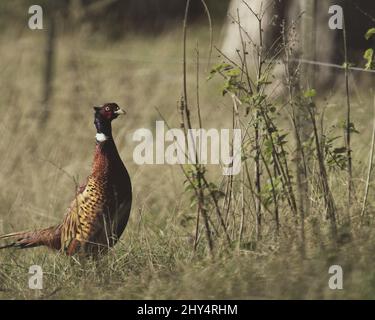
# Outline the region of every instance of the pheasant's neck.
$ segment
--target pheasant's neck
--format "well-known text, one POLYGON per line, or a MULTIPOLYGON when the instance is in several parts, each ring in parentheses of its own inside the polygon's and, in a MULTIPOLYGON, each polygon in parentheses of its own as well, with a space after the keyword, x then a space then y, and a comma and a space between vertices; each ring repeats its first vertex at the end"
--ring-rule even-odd
POLYGON ((95 117, 95 125, 97 130, 96 137, 96 145, 93 165, 92 168, 92 173, 98 177, 101 176, 106 176, 111 173, 116 172, 124 166, 122 162, 112 136, 111 122, 102 119, 98 117, 95 117))
POLYGON ((104 120, 98 117, 96 117, 94 122, 97 130, 96 137, 96 142, 99 143, 109 140, 113 140, 112 136, 112 132, 111 123, 112 122, 104 120))
POLYGON ((98 139, 96 144, 95 151, 94 159, 92 169, 92 173, 97 176, 107 176, 111 172, 117 172, 117 168, 118 169, 123 166, 122 162, 115 144, 112 138, 99 142, 98 139))

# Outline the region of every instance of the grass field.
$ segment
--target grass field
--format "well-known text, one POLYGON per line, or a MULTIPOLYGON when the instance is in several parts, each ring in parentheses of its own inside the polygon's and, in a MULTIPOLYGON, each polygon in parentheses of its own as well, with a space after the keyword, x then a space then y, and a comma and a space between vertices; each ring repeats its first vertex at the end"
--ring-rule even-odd
MULTIPOLYGON (((333 245, 328 239, 322 212, 317 205, 306 218, 306 255, 302 258, 298 245, 298 235, 287 213, 282 218, 282 232, 276 240, 271 229, 266 229, 263 240, 254 243, 251 214, 247 217, 249 224, 242 247, 228 248, 220 237, 215 244, 215 258, 211 259, 203 239, 195 253, 193 249, 195 208, 190 206, 189 197, 184 190, 184 178, 178 166, 159 165, 139 166, 133 163, 132 154, 135 144, 132 140, 133 131, 143 127, 152 129, 161 112, 172 127, 179 127, 178 102, 182 93, 181 60, 182 53, 181 29, 174 29, 157 36, 130 35, 114 43, 99 36, 86 34, 84 30, 74 35, 62 35, 58 37, 56 49, 56 65, 49 119, 44 125, 40 124, 44 38, 44 34, 24 29, 16 35, 11 32, 1 34, 0 42, 0 73, 2 81, 0 87, 0 226, 0 233, 44 227, 59 223, 74 194, 76 179, 82 182, 89 173, 95 144, 92 105, 114 100, 126 109, 127 117, 114 123, 115 141, 132 179, 134 199, 130 221, 120 242, 110 253, 99 261, 78 261, 42 248, 0 251, 0 299, 264 299, 375 298, 375 273, 373 269, 375 244, 374 219, 374 190, 370 189, 366 225, 360 225, 359 218, 370 146, 372 125, 372 94, 368 85, 358 85, 352 92, 353 121, 360 133, 353 136, 354 181, 356 186, 349 240, 345 238, 345 226, 339 226, 341 238, 339 245, 333 245), (335 264, 342 266, 344 273, 344 290, 330 290, 328 286, 328 268, 335 264), (28 289, 29 265, 41 265, 44 273, 44 290, 28 289)), ((221 96, 221 82, 217 79, 206 82, 209 35, 206 26, 194 26, 188 33, 188 87, 194 102, 196 44, 198 40, 201 58, 200 95, 204 127, 225 128, 232 125, 231 98, 221 96)), ((340 87, 327 100, 321 99, 319 106, 326 105, 325 126, 334 126, 344 119, 345 98, 340 87)), ((346 182, 344 172, 331 171, 329 179, 336 201, 338 217, 346 215, 346 182)), ((209 176, 220 182, 220 172, 214 167, 209 167, 209 176)), ((215 28, 214 44, 220 44, 220 28, 215 28)), ((287 123, 287 116, 280 114, 280 123, 287 123)), ((215 52, 212 63, 219 61, 215 52)))

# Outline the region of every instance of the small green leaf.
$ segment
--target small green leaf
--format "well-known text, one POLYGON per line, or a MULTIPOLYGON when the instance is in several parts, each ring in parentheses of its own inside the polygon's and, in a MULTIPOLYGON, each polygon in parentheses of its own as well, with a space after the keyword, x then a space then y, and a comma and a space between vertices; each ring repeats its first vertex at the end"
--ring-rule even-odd
POLYGON ((374 34, 375 36, 375 28, 371 28, 368 30, 367 31, 365 35, 366 40, 369 40, 374 34))
POLYGON ((316 91, 315 89, 311 89, 304 92, 304 97, 307 98, 312 98, 316 96, 316 91))
POLYGON ((371 48, 370 48, 366 50, 364 54, 364 60, 365 58, 367 62, 365 66, 365 69, 368 70, 372 69, 374 60, 373 61, 374 54, 374 50, 371 48))
POLYGON ((212 79, 215 75, 216 73, 225 72, 230 70, 233 69, 233 66, 232 66, 227 63, 223 62, 224 63, 220 63, 214 66, 210 72, 210 74, 207 79, 208 80, 212 79))
POLYGON ((232 69, 226 72, 226 74, 227 76, 232 77, 239 76, 240 74, 240 70, 238 69, 232 69))

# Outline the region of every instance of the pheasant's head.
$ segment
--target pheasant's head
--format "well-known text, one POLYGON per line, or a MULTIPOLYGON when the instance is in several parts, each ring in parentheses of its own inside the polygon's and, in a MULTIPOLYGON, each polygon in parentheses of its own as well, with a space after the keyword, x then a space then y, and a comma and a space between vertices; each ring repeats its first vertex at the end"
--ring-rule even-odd
POLYGON ((125 114, 125 111, 120 108, 116 103, 107 103, 101 106, 96 106, 94 107, 95 113, 95 118, 100 117, 103 121, 107 120, 108 121, 112 121, 112 120, 117 118, 120 114, 125 114))
POLYGON ((119 116, 125 114, 125 111, 119 107, 116 103, 106 103, 101 106, 94 106, 95 116, 94 123, 97 129, 96 140, 99 142, 103 142, 112 137, 111 122, 119 116))

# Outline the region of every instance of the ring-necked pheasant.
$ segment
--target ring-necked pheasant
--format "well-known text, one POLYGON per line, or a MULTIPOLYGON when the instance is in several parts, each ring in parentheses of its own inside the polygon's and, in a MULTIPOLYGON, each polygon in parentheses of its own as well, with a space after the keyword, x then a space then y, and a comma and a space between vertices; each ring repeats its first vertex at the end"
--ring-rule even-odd
POLYGON ((132 189, 129 175, 120 157, 113 139, 111 122, 124 112, 116 103, 107 103, 99 107, 94 107, 95 113, 94 123, 97 128, 95 153, 91 173, 88 177, 86 184, 79 188, 61 224, 44 229, 30 232, 17 232, 1 236, 0 239, 14 239, 12 243, 0 247, 0 249, 12 247, 21 248, 29 248, 39 246, 45 246, 62 251, 69 255, 79 253, 94 255, 106 251, 115 244, 125 229, 130 213, 132 198, 132 189))

